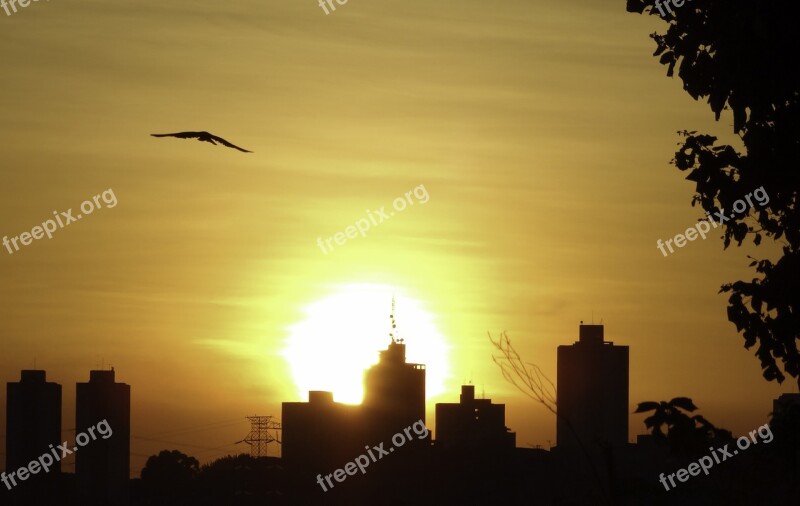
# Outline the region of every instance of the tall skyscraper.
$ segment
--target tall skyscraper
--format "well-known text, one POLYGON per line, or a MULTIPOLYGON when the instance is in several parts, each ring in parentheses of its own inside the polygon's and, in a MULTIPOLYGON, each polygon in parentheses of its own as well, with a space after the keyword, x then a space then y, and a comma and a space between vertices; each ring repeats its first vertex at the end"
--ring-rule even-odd
MULTIPOLYGON (((61 443, 61 424, 62 388, 59 384, 46 381, 46 372, 42 370, 22 370, 20 383, 7 383, 6 430, 6 470, 8 474, 16 472, 44 454, 50 453, 52 447, 61 443)), ((17 476, 15 480, 16 484, 10 493, 12 504, 51 504, 59 498, 59 481, 61 466, 56 460, 49 468, 49 472, 44 472, 40 469, 35 475, 29 473, 24 481, 17 476)), ((6 488, 12 483, 7 476, 8 484, 0 486, 6 488)))
POLYGON ((386 351, 381 351, 379 363, 367 370, 365 384, 365 398, 362 405, 356 406, 335 403, 331 392, 310 391, 308 402, 283 402, 282 407, 282 456, 290 462, 321 465, 323 458, 334 464, 363 449, 364 444, 387 441, 391 436, 418 421, 425 420, 425 365, 405 363, 405 345, 393 339, 386 351))
POLYGON ((585 325, 581 323, 579 330, 579 341, 571 345, 559 346, 557 352, 557 407, 560 415, 557 420, 557 446, 562 449, 573 449, 579 446, 569 426, 569 422, 586 448, 596 448, 598 444, 623 445, 628 442, 629 390, 629 348, 604 341, 604 325, 585 325))
MULTIPOLYGON (((282 457, 297 466, 321 469, 337 466, 356 455, 363 453, 365 445, 388 442, 393 435, 404 430, 420 420, 425 421, 425 365, 406 362, 406 345, 393 332, 389 334, 391 341, 387 349, 380 352, 379 363, 371 367, 365 374, 365 389, 364 402, 357 406, 335 403, 332 392, 310 391, 308 402, 283 402, 282 407, 282 457)), ((423 444, 430 441, 429 435, 422 440, 415 438, 408 444, 423 444)), ((395 328, 394 315, 391 328, 395 328)))
POLYGON ((115 382, 115 370, 90 370, 90 381, 86 383, 78 383, 76 394, 76 435, 85 432, 105 419, 113 433, 108 439, 98 438, 90 441, 75 453, 77 490, 80 503, 89 506, 127 506, 129 501, 130 443, 130 385, 115 382))
MULTIPOLYGON (((49 446, 61 443, 61 407, 62 390, 60 384, 46 381, 46 370, 21 370, 21 382, 7 384, 6 437, 6 469, 10 471, 28 465, 30 461, 35 460, 41 455, 50 451, 49 446)), ((60 472, 60 463, 54 463, 50 472, 60 472)))
POLYGON ((379 363, 371 367, 365 374, 365 396, 363 406, 370 428, 372 438, 384 438, 420 420, 425 421, 426 370, 424 364, 406 363, 406 346, 403 341, 393 338, 387 349, 380 352, 379 363))

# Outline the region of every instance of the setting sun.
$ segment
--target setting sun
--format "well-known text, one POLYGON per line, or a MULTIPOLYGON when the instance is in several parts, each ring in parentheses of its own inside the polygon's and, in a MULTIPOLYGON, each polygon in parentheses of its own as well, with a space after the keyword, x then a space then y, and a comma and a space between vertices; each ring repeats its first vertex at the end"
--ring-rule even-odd
POLYGON ((396 299, 396 323, 395 336, 406 341, 408 348, 408 362, 427 364, 427 396, 431 397, 443 392, 448 369, 448 356, 444 337, 439 333, 430 314, 423 309, 421 303, 386 285, 346 285, 328 297, 311 304, 304 309, 305 320, 290 327, 287 344, 283 354, 289 363, 293 378, 301 398, 305 398, 309 390, 333 391, 336 401, 353 404, 361 403, 363 396, 363 376, 365 369, 377 362, 379 350, 386 348, 390 341, 392 296, 396 299))

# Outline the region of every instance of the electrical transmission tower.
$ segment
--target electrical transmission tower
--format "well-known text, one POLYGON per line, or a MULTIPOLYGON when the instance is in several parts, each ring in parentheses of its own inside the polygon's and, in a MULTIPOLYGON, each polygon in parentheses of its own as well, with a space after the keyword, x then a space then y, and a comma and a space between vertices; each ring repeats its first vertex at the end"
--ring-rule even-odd
POLYGON ((268 443, 277 441, 280 445, 281 442, 278 433, 281 429, 281 423, 272 420, 272 416, 249 416, 245 418, 251 421, 251 431, 243 441, 250 446, 251 456, 255 458, 268 456, 268 443))

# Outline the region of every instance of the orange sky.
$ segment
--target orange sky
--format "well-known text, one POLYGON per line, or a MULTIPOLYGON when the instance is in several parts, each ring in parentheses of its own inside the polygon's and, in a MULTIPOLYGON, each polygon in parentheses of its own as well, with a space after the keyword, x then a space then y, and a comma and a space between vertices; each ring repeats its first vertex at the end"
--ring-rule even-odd
MULTIPOLYGON (((759 365, 725 317, 726 298, 716 293, 723 282, 752 277, 744 248, 724 251, 718 238, 696 241, 665 259, 654 245, 690 227, 703 213, 689 205, 694 187, 669 163, 683 129, 706 131, 732 143, 730 118, 715 122, 707 104, 694 102, 651 56, 655 45, 646 35, 664 26, 660 20, 626 13, 623 2, 507 0, 503 2, 351 0, 326 17, 315 1, 245 0, 234 4, 204 0, 109 2, 36 2, 9 17, 0 10, 0 143, 0 236, 16 236, 110 188, 119 201, 11 255, 0 248, 0 382, 19 380, 19 370, 36 364, 64 387, 64 429, 74 426, 74 384, 102 363, 115 365, 118 380, 132 385, 132 429, 133 439, 133 473, 160 448, 175 448, 205 460, 246 448, 230 445, 247 434, 246 414, 280 415, 280 402, 303 399, 291 371, 308 366, 285 358, 292 329, 310 318, 305 309, 350 285, 390 286, 419 304, 446 344, 444 392, 429 402, 456 402, 461 381, 470 379, 491 398, 507 404, 507 425, 517 432, 520 447, 555 440, 555 419, 509 387, 494 364, 486 333, 507 329, 522 354, 555 379, 556 345, 575 342, 580 320, 604 320, 607 339, 630 346, 631 412, 637 402, 689 395, 711 421, 740 433, 764 422, 774 397, 793 388, 762 381, 759 365), (315 244, 421 184, 431 197, 325 255, 315 244), (206 129, 256 153, 248 154, 187 140, 151 138, 148 133, 206 129)), ((331 374, 349 361, 353 341, 348 326, 332 320, 328 332, 342 347, 329 358, 331 374)), ((374 352, 387 344, 388 307, 374 326, 374 352)), ((409 351, 434 368, 424 345, 405 333, 409 351)), ((631 417, 631 438, 644 430, 639 415, 631 417)), ((4 434, 5 390, 0 407, 0 433, 4 434)))

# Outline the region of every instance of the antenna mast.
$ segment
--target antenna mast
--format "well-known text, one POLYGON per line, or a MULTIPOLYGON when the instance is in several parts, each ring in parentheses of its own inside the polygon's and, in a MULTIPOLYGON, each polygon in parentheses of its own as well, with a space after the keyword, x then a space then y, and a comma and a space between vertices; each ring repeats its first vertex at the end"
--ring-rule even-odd
POLYGON ((396 321, 395 317, 396 309, 396 300, 394 294, 392 300, 392 312, 390 315, 392 330, 389 335, 393 343, 401 343, 405 340, 399 339, 396 333, 396 321))

